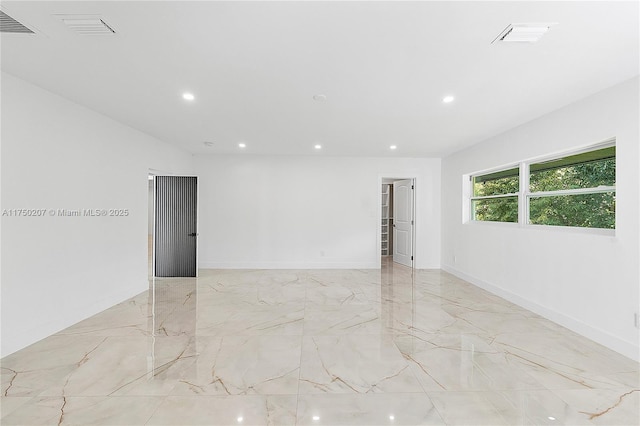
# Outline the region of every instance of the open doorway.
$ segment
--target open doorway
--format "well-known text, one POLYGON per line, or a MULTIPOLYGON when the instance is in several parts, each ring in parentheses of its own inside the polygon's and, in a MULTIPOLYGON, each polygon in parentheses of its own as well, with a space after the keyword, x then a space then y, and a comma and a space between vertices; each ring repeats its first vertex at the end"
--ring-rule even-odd
POLYGON ((380 219, 381 227, 380 250, 382 263, 392 261, 412 268, 414 264, 415 230, 415 178, 382 178, 380 219))
POLYGON ((153 254, 154 246, 154 228, 155 208, 154 210, 155 202, 155 187, 154 174, 150 172, 148 176, 148 277, 153 278, 154 265, 153 264, 154 258, 153 254))

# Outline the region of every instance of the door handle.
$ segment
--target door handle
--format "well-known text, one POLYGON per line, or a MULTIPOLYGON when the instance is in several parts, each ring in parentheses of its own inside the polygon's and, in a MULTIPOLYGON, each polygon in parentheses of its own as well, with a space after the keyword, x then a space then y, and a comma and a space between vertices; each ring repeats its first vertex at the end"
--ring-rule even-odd
POLYGON ((194 237, 198 235, 197 233, 192 233, 188 234, 188 236, 194 237))

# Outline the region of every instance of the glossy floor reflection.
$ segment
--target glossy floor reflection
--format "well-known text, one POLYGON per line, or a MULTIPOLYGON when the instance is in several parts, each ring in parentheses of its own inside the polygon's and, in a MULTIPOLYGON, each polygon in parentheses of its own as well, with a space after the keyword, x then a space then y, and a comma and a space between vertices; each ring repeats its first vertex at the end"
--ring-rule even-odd
POLYGON ((442 271, 413 271, 387 262, 381 270, 203 270, 199 279, 160 279, 151 284, 150 290, 14 354, 2 359, 2 425, 416 425, 420 424, 553 425, 640 425, 640 401, 639 364, 442 271))

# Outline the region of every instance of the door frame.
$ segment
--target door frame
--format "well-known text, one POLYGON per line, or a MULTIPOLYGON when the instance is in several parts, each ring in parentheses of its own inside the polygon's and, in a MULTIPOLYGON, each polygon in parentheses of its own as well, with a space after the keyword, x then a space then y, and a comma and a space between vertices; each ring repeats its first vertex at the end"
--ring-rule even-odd
POLYGON ((413 197, 413 203, 412 214, 414 222, 412 228, 412 257, 411 268, 415 270, 416 258, 416 230, 418 221, 417 218, 417 176, 398 175, 391 173, 388 174, 382 174, 378 176, 377 195, 378 212, 377 217, 377 238, 378 268, 381 268, 382 264, 381 236, 382 230, 382 193, 381 189, 385 180, 390 180, 394 181, 403 180, 411 180, 414 188, 412 193, 413 197))
POLYGON ((152 273, 149 277, 150 279, 163 278, 161 277, 156 277, 155 273, 156 269, 156 252, 155 248, 156 234, 155 218, 156 202, 155 196, 156 192, 156 176, 174 176, 193 177, 197 178, 196 193, 196 251, 195 255, 196 271, 195 278, 199 278, 199 248, 200 244, 198 239, 199 235, 200 215, 199 211, 200 203, 200 179, 198 175, 192 174, 182 174, 166 172, 150 168, 148 171, 147 176, 153 176, 153 212, 152 216, 153 220, 152 233, 152 238, 153 242, 152 247, 152 273))

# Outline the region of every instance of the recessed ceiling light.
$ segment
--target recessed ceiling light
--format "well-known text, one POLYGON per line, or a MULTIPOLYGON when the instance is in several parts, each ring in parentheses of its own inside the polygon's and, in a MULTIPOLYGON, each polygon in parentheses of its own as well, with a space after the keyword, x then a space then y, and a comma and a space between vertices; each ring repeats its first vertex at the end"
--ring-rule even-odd
POLYGON ((447 96, 445 96, 442 101, 445 103, 451 103, 455 98, 453 96, 449 95, 447 96))
POLYGON ((394 415, 390 415, 389 418, 389 420, 393 421, 394 419, 395 421, 395 416, 394 415))
POLYGON ((246 148, 246 144, 244 143, 239 143, 238 146, 240 148, 246 148))
POLYGON ((391 150, 393 150, 397 149, 397 146, 396 145, 392 145, 388 148, 391 150))
POLYGON ((322 149, 322 145, 318 144, 316 144, 315 146, 314 144, 314 148, 317 150, 318 150, 322 149))
POLYGON ((320 420, 320 417, 316 415, 317 416, 313 416, 312 419, 312 420, 316 421, 320 420))
POLYGON ((237 420, 238 423, 242 423, 243 421, 243 417, 238 417, 237 420))
POLYGON ((183 99, 190 101, 193 101, 195 98, 194 94, 187 92, 186 92, 182 94, 183 99))
POLYGON ((317 94, 313 96, 313 99, 316 101, 322 102, 327 100, 327 99, 326 95, 322 94, 317 94))
POLYGON ((558 23, 515 23, 507 26, 492 42, 493 44, 497 41, 510 42, 521 42, 530 43, 537 42, 544 34, 548 32, 551 27, 558 23))
POLYGON ((552 421, 556 420, 556 418, 552 416, 549 416, 548 419, 552 421))

